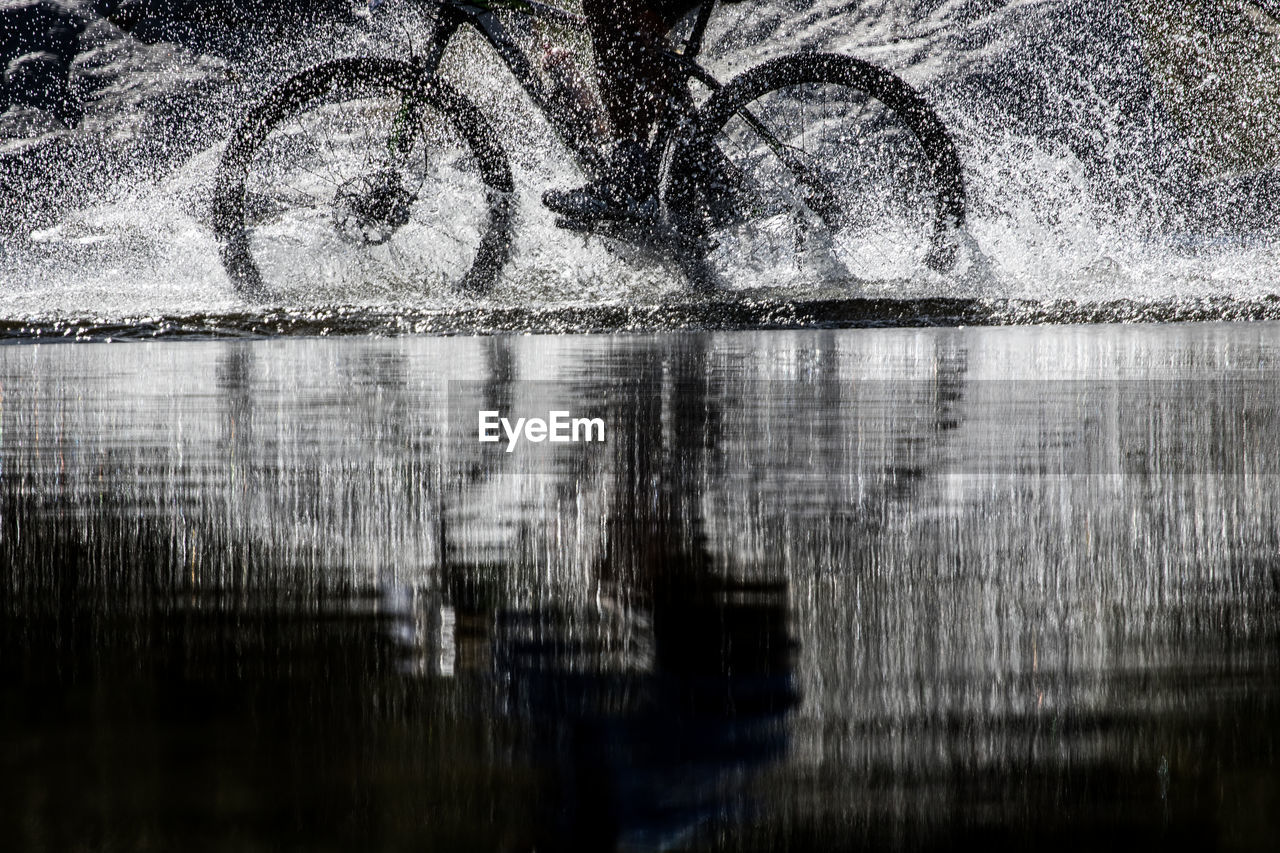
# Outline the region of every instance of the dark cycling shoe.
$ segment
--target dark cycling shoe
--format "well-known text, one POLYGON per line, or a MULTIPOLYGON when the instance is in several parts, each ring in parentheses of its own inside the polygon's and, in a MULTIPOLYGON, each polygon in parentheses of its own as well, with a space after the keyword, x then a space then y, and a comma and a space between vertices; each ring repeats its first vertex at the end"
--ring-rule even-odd
POLYGON ((640 220, 651 216, 656 209, 654 170, 648 150, 639 144, 621 144, 614 152, 602 178, 575 189, 565 190, 550 190, 543 194, 543 206, 568 219, 580 222, 589 222, 607 220, 640 220))
POLYGON ((583 222, 625 220, 641 220, 650 217, 656 209, 656 198, 652 195, 642 198, 636 198, 604 180, 569 190, 549 190, 543 194, 543 206, 568 219, 583 222))

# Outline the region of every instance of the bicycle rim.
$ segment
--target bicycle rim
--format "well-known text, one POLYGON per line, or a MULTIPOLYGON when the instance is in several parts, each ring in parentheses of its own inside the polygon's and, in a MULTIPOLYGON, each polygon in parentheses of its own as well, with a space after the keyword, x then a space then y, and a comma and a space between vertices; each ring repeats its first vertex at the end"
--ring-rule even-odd
POLYGON ((709 273, 720 286, 750 287, 896 282, 917 278, 939 265, 943 221, 950 207, 946 175, 941 174, 938 142, 922 129, 921 100, 898 82, 893 92, 873 92, 880 77, 863 73, 863 66, 839 66, 814 73, 766 74, 733 96, 735 110, 702 137, 702 157, 712 160, 716 178, 705 183, 706 236, 712 249, 704 260, 709 273))
POLYGON ((482 286, 495 275, 507 222, 505 195, 497 188, 456 119, 407 80, 383 78, 366 79, 352 76, 298 97, 281 105, 268 130, 244 159, 239 225, 223 256, 241 286, 285 300, 326 298, 339 301, 482 286))

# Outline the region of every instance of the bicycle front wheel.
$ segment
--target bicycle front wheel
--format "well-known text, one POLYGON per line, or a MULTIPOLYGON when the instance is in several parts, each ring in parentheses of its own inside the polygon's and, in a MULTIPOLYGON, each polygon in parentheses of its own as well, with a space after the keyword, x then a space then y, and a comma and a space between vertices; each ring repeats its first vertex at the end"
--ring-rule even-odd
POLYGON ((714 94, 705 106, 697 129, 677 157, 676 172, 683 174, 686 196, 675 203, 694 212, 692 226, 708 250, 698 269, 718 286, 788 284, 801 280, 813 283, 902 280, 917 276, 925 269, 945 270, 955 262, 957 232, 965 217, 965 187, 955 147, 943 123, 919 94, 891 73, 856 58, 830 54, 785 56, 748 71, 714 94))
POLYGON ((478 110, 439 79, 424 77, 409 63, 373 58, 338 60, 303 72, 276 89, 244 121, 226 148, 217 179, 214 222, 221 244, 223 264, 240 293, 251 298, 313 298, 323 292, 336 299, 446 287, 481 289, 492 283, 506 259, 509 246, 511 175, 507 159, 478 110))

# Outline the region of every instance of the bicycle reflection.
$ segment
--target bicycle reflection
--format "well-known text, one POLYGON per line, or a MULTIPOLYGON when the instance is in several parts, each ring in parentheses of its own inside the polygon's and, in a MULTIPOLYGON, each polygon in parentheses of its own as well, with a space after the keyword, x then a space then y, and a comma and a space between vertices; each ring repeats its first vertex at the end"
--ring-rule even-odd
MULTIPOLYGON (((483 595, 459 581, 453 604, 458 659, 462 668, 491 665, 500 713, 520 726, 530 760, 544 778, 533 837, 513 841, 513 849, 668 850, 708 823, 741 817, 752 772, 783 755, 787 747, 786 714, 797 704, 785 582, 737 580, 713 573, 668 571, 633 604, 623 606, 601 601, 595 609, 570 610, 552 606, 483 612, 483 595)), ((675 554, 672 569, 700 564, 702 560, 675 554)))
MULTIPOLYGON (((607 483, 596 492, 608 496, 599 511, 600 545, 581 573, 561 566, 555 582, 530 576, 527 566, 507 564, 501 553, 522 553, 521 541, 536 540, 537 512, 522 509, 512 514, 524 534, 487 553, 472 543, 492 540, 499 523, 490 503, 485 514, 455 514, 457 541, 445 548, 443 590, 448 617, 438 621, 446 654, 439 662, 459 676, 478 671, 492 675, 498 715, 516 724, 523 752, 541 780, 533 824, 507 840, 511 850, 665 850, 684 843, 700 830, 738 820, 751 809, 750 784, 757 773, 788 750, 787 714, 798 703, 788 602, 789 582, 774 575, 745 577, 725 570, 708 549, 699 500, 722 424, 703 349, 695 345, 674 361, 660 351, 630 353, 626 375, 611 376, 607 365, 583 387, 566 393, 571 400, 608 400, 611 433, 605 462, 593 469, 583 453, 569 466, 534 469, 533 479, 576 500, 594 476, 607 483)), ((489 382, 463 409, 511 406, 518 386, 499 350, 489 382)), ((462 491, 495 480, 516 462, 505 453, 478 460, 463 448, 457 482, 462 491)))

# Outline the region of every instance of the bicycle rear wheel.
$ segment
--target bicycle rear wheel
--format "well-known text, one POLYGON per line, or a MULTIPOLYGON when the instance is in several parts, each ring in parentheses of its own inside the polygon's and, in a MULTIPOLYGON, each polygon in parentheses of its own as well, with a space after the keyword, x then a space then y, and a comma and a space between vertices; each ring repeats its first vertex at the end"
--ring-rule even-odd
POLYGON ((508 255, 512 178, 507 160, 477 109, 441 81, 422 77, 411 64, 387 59, 351 59, 332 62, 301 73, 272 92, 244 121, 226 148, 217 179, 214 224, 221 242, 223 264, 240 293, 251 298, 312 298, 320 291, 339 299, 379 292, 423 291, 435 287, 484 288, 493 282, 508 255))
POLYGON ((784 56, 745 73, 714 94, 704 108, 696 130, 676 156, 669 208, 694 211, 681 225, 696 234, 709 251, 697 261, 698 275, 716 286, 827 283, 900 280, 915 277, 927 268, 944 271, 953 265, 965 209, 964 182, 954 144, 939 118, 920 95, 891 73, 855 58, 828 54, 784 56))

